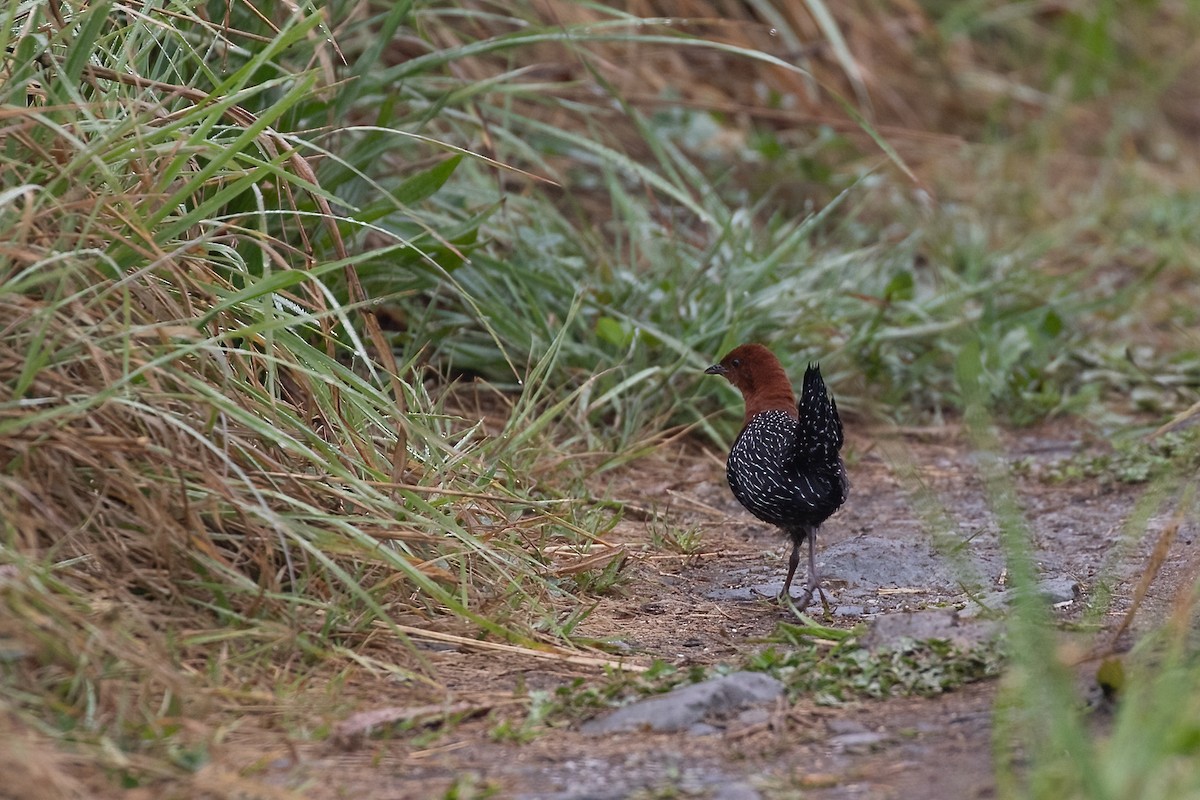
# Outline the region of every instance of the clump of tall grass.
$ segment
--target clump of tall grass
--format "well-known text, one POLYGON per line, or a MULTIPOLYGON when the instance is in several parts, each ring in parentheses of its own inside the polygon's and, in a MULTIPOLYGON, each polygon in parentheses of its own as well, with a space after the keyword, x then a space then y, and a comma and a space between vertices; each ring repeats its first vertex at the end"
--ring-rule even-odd
MULTIPOLYGON (((8 5, 0 14, 0 43, 7 51, 0 87, 0 530, 0 603, 6 611, 0 707, 21 712, 55 735, 95 744, 102 761, 130 776, 171 769, 138 753, 158 751, 179 729, 162 718, 187 714, 224 670, 338 658, 418 679, 423 664, 403 630, 442 626, 531 644, 548 606, 567 597, 544 572, 539 547, 548 536, 588 536, 573 501, 549 496, 503 468, 507 452, 478 423, 450 413, 425 389, 421 366, 396 360, 361 285, 359 269, 367 260, 422 247, 398 232, 364 250, 347 233, 371 227, 370 216, 322 183, 318 156, 357 170, 349 158, 325 154, 296 123, 330 107, 335 93, 294 57, 305 50, 325 59, 325 16, 313 10, 285 14, 269 37, 207 20, 200 5, 110 15, 108 6, 8 5)), ((435 242, 443 242, 435 213, 422 218, 420 205, 446 180, 445 160, 414 166, 391 190, 377 185, 378 203, 400 209, 435 242)), ((529 392, 539 392, 556 355, 550 342, 526 368, 529 392)), ((527 402, 508 424, 537 432, 543 407, 527 402)))
MULTIPOLYGON (((1073 217, 1045 235, 1024 225, 1043 210, 1025 196, 1041 186, 1011 185, 1015 159, 954 139, 966 160, 983 153, 977 173, 938 204, 906 172, 907 166, 865 120, 856 118, 833 98, 858 96, 855 77, 865 74, 840 47, 830 58, 784 58, 783 42, 827 32, 812 20, 829 20, 822 4, 772 15, 764 8, 708 26, 710 3, 674 6, 696 14, 644 20, 599 6, 553 5, 537 12, 523 5, 424 9, 418 27, 435 44, 388 61, 352 92, 404 99, 381 109, 372 124, 339 134, 345 144, 372 152, 417 153, 394 132, 419 124, 448 142, 486 142, 489 156, 557 181, 556 187, 472 158, 452 166, 453 178, 435 198, 450 244, 419 238, 437 252, 437 271, 415 249, 370 259, 363 273, 375 293, 386 292, 405 323, 436 334, 432 339, 396 337, 404 358, 430 357, 468 374, 515 386, 519 371, 558 334, 570 308, 578 307, 557 363, 559 381, 582 389, 579 414, 589 446, 618 449, 694 423, 716 438, 730 435, 723 422, 709 423, 715 390, 696 381, 698 370, 738 340, 765 340, 798 364, 819 358, 850 411, 904 418, 958 413, 964 405, 953 375, 963 342, 980 329, 990 406, 1015 423, 1086 409, 1103 392, 1140 380, 1116 344, 1095 338, 1100 316, 1146 288, 1147 276, 1135 276, 1119 290, 1096 278, 1099 258, 1068 275, 1050 267, 1095 232, 1073 217), (655 70, 695 83, 683 53, 723 76, 705 86, 721 100, 670 105, 670 91, 654 101, 638 91, 655 70), (819 121, 781 109, 772 89, 801 80, 826 101, 819 121), (723 80, 733 70, 749 72, 766 100, 723 80), (613 66, 614 53, 644 56, 634 64, 613 66), (772 177, 765 188, 744 177, 747 173, 772 177), (963 201, 958 192, 979 194, 978 206, 963 201), (757 36, 772 25, 777 36, 757 36)), ((959 36, 985 36, 993 20, 946 13, 945 24, 959 36)), ((395 21, 383 15, 359 19, 342 31, 348 44, 395 21)), ((838 7, 839 19, 866 37, 874 33, 860 9, 838 7)), ((380 213, 378 227, 420 238, 401 218, 380 213)), ((1069 46, 1055 30, 1038 30, 1038 37, 1069 46)), ((347 187, 362 186, 362 179, 344 175, 347 187)), ((986 55, 972 65, 985 74, 986 55)))

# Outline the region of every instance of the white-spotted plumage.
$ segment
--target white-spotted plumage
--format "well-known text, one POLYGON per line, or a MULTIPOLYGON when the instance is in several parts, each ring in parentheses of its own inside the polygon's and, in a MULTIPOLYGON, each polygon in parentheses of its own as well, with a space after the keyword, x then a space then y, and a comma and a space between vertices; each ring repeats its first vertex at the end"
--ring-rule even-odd
POLYGON ((727 477, 734 495, 743 506, 761 520, 788 529, 797 526, 819 525, 845 501, 845 490, 840 459, 836 457, 813 463, 799 446, 803 439, 800 433, 801 424, 786 411, 761 411, 747 423, 731 448, 727 462, 727 477))
POLYGON ((817 366, 810 364, 804 375, 801 397, 798 405, 781 365, 770 351, 758 344, 741 345, 706 372, 723 375, 743 393, 747 408, 747 420, 730 451, 727 462, 727 478, 735 498, 760 520, 780 527, 793 541, 788 572, 780 597, 790 596, 790 585, 799 561, 799 548, 807 539, 809 560, 808 590, 798 604, 805 607, 818 587, 813 542, 817 528, 845 502, 850 488, 840 453, 844 440, 842 422, 817 366))

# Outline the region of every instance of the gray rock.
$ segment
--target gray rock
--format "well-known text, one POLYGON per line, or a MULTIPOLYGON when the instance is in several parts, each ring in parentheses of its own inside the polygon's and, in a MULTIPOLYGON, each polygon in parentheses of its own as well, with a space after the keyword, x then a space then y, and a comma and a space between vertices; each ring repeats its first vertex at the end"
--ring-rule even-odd
POLYGON ((747 783, 738 781, 713 785, 709 787, 711 800, 761 800, 761 794, 747 783))
POLYGON ((869 587, 872 591, 877 587, 918 587, 957 592, 962 581, 971 577, 959 568, 986 575, 997 572, 1000 564, 991 562, 999 560, 980 553, 963 554, 963 565, 953 564, 927 544, 865 534, 831 544, 818 556, 824 565, 822 574, 826 579, 842 581, 849 587, 869 587))
POLYGON ((981 617, 996 616, 1003 612, 1009 599, 1007 591, 997 591, 980 596, 975 600, 969 601, 963 609, 958 612, 959 620, 967 620, 981 617))
POLYGON ((871 621, 870 629, 862 641, 865 647, 874 650, 892 647, 905 640, 946 639, 960 644, 969 645, 988 640, 998 635, 1002 629, 999 624, 989 620, 964 618, 954 610, 935 609, 916 612, 901 612, 879 616, 871 621))
POLYGON ((840 718, 831 718, 826 721, 826 727, 830 734, 837 735, 868 732, 870 729, 865 725, 857 720, 840 718))
MULTIPOLYGON (((1058 607, 1071 603, 1079 598, 1081 593, 1078 582, 1069 577, 1061 576, 1039 580, 1037 587, 1038 595, 1046 604, 1058 607)), ((980 598, 978 602, 970 602, 959 614, 960 618, 968 619, 1001 611, 1014 600, 1013 589, 990 593, 980 598)))
POLYGON ((773 701, 784 692, 784 685, 766 674, 755 672, 737 672, 720 678, 677 688, 664 695, 644 699, 582 724, 581 731, 587 734, 597 734, 644 729, 659 732, 685 731, 709 717, 727 718, 748 707, 773 701))
POLYGON ((1047 603, 1054 605, 1072 602, 1080 597, 1080 588, 1078 582, 1068 577, 1057 577, 1040 580, 1038 584, 1038 592, 1047 603))
POLYGON ((836 749, 858 753, 867 752, 874 749, 887 739, 886 735, 870 731, 865 731, 854 733, 847 733, 835 736, 829 740, 828 744, 836 749))
POLYGON ((747 726, 758 725, 769 722, 771 715, 767 708, 761 706, 757 706, 745 710, 737 715, 736 719, 738 726, 747 726))

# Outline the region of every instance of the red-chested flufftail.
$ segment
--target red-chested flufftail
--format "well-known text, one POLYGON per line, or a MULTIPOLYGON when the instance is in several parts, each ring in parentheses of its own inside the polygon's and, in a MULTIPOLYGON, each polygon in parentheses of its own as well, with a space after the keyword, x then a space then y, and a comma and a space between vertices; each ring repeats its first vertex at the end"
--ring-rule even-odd
POLYGON ((787 576, 779 598, 790 598, 790 587, 799 562, 800 546, 808 541, 808 581, 806 591, 795 605, 803 610, 820 586, 815 563, 814 541, 817 528, 845 502, 850 487, 839 451, 843 443, 843 429, 836 406, 825 385, 817 365, 810 364, 805 373, 799 405, 783 367, 771 351, 759 344, 742 344, 731 351, 721 361, 705 370, 709 374, 722 375, 742 393, 746 407, 744 426, 731 448, 727 461, 727 478, 736 499, 758 519, 781 528, 793 542, 787 576))

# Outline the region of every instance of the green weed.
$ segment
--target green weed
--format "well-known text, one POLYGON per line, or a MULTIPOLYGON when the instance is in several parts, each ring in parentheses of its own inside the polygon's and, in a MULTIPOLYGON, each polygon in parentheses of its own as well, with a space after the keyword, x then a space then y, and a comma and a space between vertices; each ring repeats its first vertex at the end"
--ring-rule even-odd
POLYGON ((685 555, 693 555, 703 550, 703 532, 700 526, 691 526, 684 528, 678 528, 656 521, 650 525, 651 546, 657 550, 664 550, 685 555))
POLYGON ((501 788, 489 781, 483 781, 477 774, 469 772, 455 777, 442 795, 442 800, 484 800, 498 795, 501 788))
POLYGON ((624 555, 612 559, 602 568, 578 573, 573 576, 574 591, 583 596, 607 595, 620 592, 620 586, 629 579, 629 574, 624 570, 627 559, 624 555))
POLYGON ((998 676, 1004 663, 1002 646, 997 642, 985 642, 970 646, 961 646, 945 640, 903 640, 890 647, 870 650, 858 645, 856 637, 840 630, 837 640, 831 642, 825 633, 781 622, 772 637, 783 646, 772 645, 747 657, 746 666, 772 675, 785 684, 791 693, 813 698, 816 702, 833 705, 864 697, 879 699, 900 696, 931 696, 947 692, 965 684, 998 676))
POLYGON ((1144 484, 1167 476, 1188 474, 1200 469, 1200 436, 1194 428, 1145 439, 1126 438, 1116 441, 1111 452, 1085 452, 1044 465, 1038 465, 1029 459, 1014 464, 1014 473, 1032 475, 1048 483, 1069 483, 1083 481, 1094 481, 1101 485, 1112 484, 1144 484))
MULTIPOLYGON (((965 648, 943 640, 903 641, 892 647, 872 652, 860 646, 853 632, 820 626, 807 627, 781 623, 771 638, 778 643, 746 655, 742 661, 681 670, 660 661, 642 674, 614 673, 599 681, 576 680, 557 689, 550 700, 542 696, 531 702, 530 719, 552 726, 592 716, 598 712, 670 690, 683 684, 698 682, 740 669, 765 672, 782 681, 792 696, 803 695, 833 706, 857 699, 938 695, 969 683, 998 676, 1004 661, 1001 645, 991 641, 965 648)), ((529 728, 508 722, 503 729, 504 735, 530 734, 529 728)))
POLYGON ((506 718, 501 719, 488 729, 488 735, 492 740, 500 742, 527 743, 545 731, 548 718, 555 708, 552 693, 544 691, 531 691, 528 696, 529 703, 526 715, 522 720, 516 721, 506 718))

